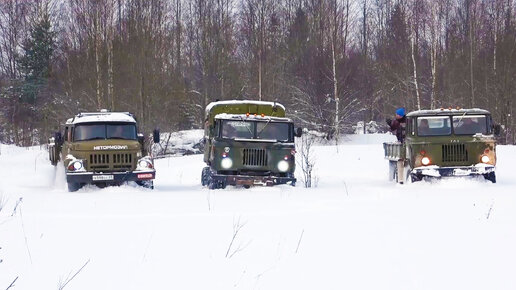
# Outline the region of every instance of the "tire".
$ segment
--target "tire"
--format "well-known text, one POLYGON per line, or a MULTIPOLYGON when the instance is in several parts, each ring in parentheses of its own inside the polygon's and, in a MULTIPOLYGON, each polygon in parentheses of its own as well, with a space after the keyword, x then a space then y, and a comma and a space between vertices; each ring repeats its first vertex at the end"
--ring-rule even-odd
POLYGON ((421 175, 415 174, 411 172, 409 175, 410 180, 413 184, 415 182, 419 182, 423 180, 423 175, 421 175))
POLYGON ((201 178, 201 182, 202 186, 204 186, 209 185, 210 177, 210 168, 208 167, 204 167, 202 170, 201 178))
POLYGON ((154 189, 153 180, 150 180, 146 181, 138 181, 136 182, 137 184, 138 185, 145 188, 154 189))
POLYGON ((208 184, 208 188, 211 190, 219 189, 218 188, 218 183, 215 181, 211 180, 208 184))
POLYGON ((496 176, 495 172, 489 172, 491 173, 483 174, 483 175, 485 179, 491 181, 492 183, 496 183, 496 176))
POLYGON ((71 192, 75 192, 79 190, 82 186, 82 184, 78 183, 69 182, 67 183, 68 187, 68 191, 71 192))
POLYGON ((210 180, 208 186, 210 190, 218 189, 222 189, 226 188, 226 183, 223 181, 219 181, 211 179, 210 180))

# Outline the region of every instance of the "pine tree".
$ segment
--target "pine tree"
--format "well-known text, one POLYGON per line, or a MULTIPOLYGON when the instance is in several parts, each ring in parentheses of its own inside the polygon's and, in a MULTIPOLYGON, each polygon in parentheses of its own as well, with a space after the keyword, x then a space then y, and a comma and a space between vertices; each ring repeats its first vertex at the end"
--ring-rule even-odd
POLYGON ((43 9, 38 19, 34 24, 30 32, 30 36, 25 41, 23 47, 23 54, 19 59, 19 63, 20 69, 24 78, 22 93, 22 102, 35 105, 38 97, 42 90, 48 83, 51 71, 51 62, 54 49, 54 33, 52 29, 49 15, 47 9, 43 9))

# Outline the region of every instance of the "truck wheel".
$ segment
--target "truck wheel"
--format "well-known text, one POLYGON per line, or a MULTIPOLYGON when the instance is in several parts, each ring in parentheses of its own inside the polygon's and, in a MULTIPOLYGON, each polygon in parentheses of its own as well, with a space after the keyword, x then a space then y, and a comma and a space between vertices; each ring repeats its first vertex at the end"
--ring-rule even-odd
POLYGON ((220 188, 218 186, 218 182, 217 182, 213 180, 211 180, 208 185, 208 187, 211 191, 212 190, 220 188))
POLYGON ((492 183, 496 183, 496 177, 495 172, 491 172, 483 175, 485 179, 491 181, 492 183))
POLYGON ((411 173, 410 176, 411 181, 412 183, 421 181, 423 177, 424 176, 422 176, 415 174, 411 173))
POLYGON ((153 182, 153 180, 150 180, 146 181, 137 181, 136 184, 145 188, 154 189, 153 182))
POLYGON ((70 192, 74 192, 78 190, 82 187, 82 184, 78 183, 69 182, 67 183, 68 187, 68 191, 70 192))
POLYGON ((217 180, 210 179, 209 183, 208 185, 209 189, 222 189, 226 188, 226 184, 225 181, 217 180))
POLYGON ((202 186, 205 186, 209 184, 209 179, 210 173, 209 175, 210 169, 209 167, 204 167, 202 171, 201 178, 201 182, 202 186))

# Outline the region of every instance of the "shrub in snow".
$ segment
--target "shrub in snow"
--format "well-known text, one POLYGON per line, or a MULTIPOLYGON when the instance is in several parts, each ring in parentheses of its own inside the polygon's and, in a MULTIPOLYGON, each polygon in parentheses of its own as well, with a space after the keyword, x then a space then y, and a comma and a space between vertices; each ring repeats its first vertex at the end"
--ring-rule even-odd
MULTIPOLYGON (((366 133, 369 134, 380 133, 384 133, 385 131, 385 126, 383 126, 379 125, 376 121, 371 121, 367 123, 366 124, 366 133)), ((359 121, 353 128, 354 134, 364 134, 364 123, 363 121, 359 121)))
POLYGON ((303 184, 306 188, 313 187, 315 179, 313 175, 312 175, 316 160, 314 153, 312 148, 315 143, 322 138, 320 133, 315 131, 310 131, 305 129, 301 138, 297 138, 296 143, 296 147, 298 151, 297 166, 301 168, 302 174, 302 180, 303 184))

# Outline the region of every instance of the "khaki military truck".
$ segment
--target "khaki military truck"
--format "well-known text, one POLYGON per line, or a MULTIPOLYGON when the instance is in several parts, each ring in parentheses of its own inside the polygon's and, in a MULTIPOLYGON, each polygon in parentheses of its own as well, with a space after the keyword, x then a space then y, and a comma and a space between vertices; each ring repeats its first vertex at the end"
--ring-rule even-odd
MULTIPOLYGON (((64 126, 64 133, 57 132, 49 140, 49 158, 52 164, 56 165, 62 160, 65 170, 69 191, 76 191, 86 184, 95 184, 99 186, 119 185, 132 180, 142 187, 153 188, 153 182, 156 173, 152 157, 147 154, 144 135, 138 134, 136 119, 129 112, 109 112, 103 109, 101 112, 81 113, 67 120, 64 126)), ((159 131, 155 130, 154 135, 154 143, 159 142, 159 131)))
POLYGON ((208 165, 202 170, 201 181, 203 186, 207 186, 211 189, 224 188, 228 185, 242 185, 247 188, 253 185, 265 185, 288 184, 295 186, 296 180, 294 176, 295 166, 295 150, 294 137, 300 137, 302 133, 301 128, 294 129, 293 121, 285 116, 285 109, 283 105, 273 102, 251 101, 220 101, 210 103, 206 108, 205 114, 204 155, 204 162, 208 165))
POLYGON ((403 143, 398 142, 384 143, 385 158, 389 161, 389 179, 402 183, 408 180, 413 182, 420 181, 424 178, 436 178, 452 176, 460 176, 481 175, 486 179, 494 183, 496 182, 495 168, 496 164, 496 143, 495 136, 499 135, 500 126, 493 123, 491 115, 488 111, 480 109, 439 109, 435 110, 423 110, 407 113, 406 136, 403 143))

